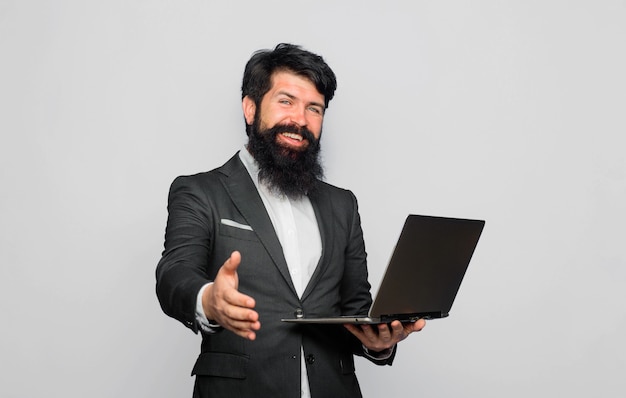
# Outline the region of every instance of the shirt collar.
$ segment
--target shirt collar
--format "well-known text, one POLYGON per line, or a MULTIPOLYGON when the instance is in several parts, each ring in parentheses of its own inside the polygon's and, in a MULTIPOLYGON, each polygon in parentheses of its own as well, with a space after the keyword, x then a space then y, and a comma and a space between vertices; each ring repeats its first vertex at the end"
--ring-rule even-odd
POLYGON ((248 172, 252 178, 258 189, 258 182, 259 166, 257 162, 252 155, 244 144, 244 147, 240 150, 239 155, 241 161, 248 172))

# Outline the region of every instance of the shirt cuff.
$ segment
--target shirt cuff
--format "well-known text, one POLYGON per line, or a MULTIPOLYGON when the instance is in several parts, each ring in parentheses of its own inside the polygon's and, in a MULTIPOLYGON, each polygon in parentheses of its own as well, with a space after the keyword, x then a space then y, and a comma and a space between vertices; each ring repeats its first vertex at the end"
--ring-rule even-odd
POLYGON ((388 359, 392 356, 394 349, 395 345, 392 347, 382 351, 378 352, 374 352, 369 350, 363 344, 363 350, 365 355, 370 358, 374 360, 384 360, 388 359))
POLYGON ((197 296, 195 314, 196 321, 200 330, 204 333, 208 334, 212 334, 216 333, 222 329, 220 325, 212 322, 205 315, 202 303, 202 299, 203 293, 206 288, 214 282, 210 282, 202 286, 197 296))

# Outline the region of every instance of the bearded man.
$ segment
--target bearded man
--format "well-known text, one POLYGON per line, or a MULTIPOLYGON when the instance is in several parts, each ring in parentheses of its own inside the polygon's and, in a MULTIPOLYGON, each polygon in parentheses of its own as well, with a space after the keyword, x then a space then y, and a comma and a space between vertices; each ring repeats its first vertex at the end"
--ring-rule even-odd
POLYGON ((275 49, 256 52, 245 66, 242 88, 242 106, 249 143, 221 167, 209 172, 176 178, 170 189, 164 252, 157 268, 157 294, 163 311, 202 336, 201 352, 192 371, 195 376, 194 397, 306 397, 321 398, 360 397, 361 393, 355 373, 353 354, 364 356, 377 365, 391 365, 398 342, 424 327, 424 320, 405 325, 397 321, 377 326, 299 325, 282 323, 281 318, 366 314, 371 304, 365 249, 356 199, 351 192, 325 183, 319 157, 323 118, 336 89, 335 75, 322 57, 291 44, 279 44, 275 49))

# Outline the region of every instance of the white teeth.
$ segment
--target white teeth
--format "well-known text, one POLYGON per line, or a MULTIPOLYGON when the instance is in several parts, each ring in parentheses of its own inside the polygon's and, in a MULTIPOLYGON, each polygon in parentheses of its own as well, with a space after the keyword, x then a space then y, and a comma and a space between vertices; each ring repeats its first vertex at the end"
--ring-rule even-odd
POLYGON ((285 136, 289 138, 294 139, 300 141, 304 140, 303 139, 299 134, 291 133, 281 133, 285 136))

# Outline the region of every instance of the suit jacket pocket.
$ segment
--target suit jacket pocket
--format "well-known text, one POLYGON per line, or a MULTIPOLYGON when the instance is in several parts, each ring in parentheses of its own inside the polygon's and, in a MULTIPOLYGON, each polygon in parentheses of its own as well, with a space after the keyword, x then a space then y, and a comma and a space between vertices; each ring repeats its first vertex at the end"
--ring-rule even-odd
POLYGON ((245 379, 247 375, 248 364, 249 360, 247 356, 216 352, 207 352, 200 354, 192 371, 192 375, 225 377, 239 379, 245 379))
POLYGON ((252 230, 244 229, 239 227, 223 224, 219 224, 219 233, 220 235, 242 240, 251 241, 259 241, 256 233, 252 230))

